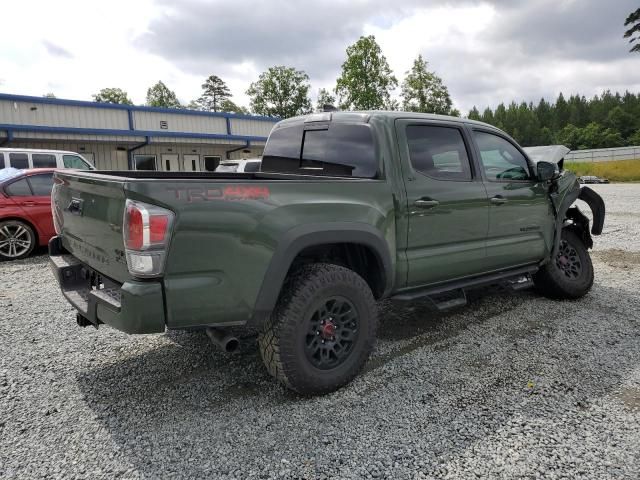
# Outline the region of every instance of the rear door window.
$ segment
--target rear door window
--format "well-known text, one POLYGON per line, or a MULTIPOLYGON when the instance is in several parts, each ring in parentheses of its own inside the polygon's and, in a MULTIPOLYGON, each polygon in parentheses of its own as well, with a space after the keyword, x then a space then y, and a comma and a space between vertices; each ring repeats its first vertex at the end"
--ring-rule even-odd
POLYGON ((10 162, 10 166, 17 169, 29 169, 28 154, 26 153, 10 153, 9 156, 10 162))
POLYGON ((331 123, 325 128, 304 129, 303 125, 283 128, 273 132, 269 138, 263 156, 261 171, 270 172, 374 178, 378 169, 376 151, 373 136, 369 125, 358 124, 331 123))
POLYGON ((435 179, 444 180, 471 180, 470 162, 461 132, 457 128, 427 125, 407 125, 406 132, 410 159, 413 169, 435 179))
POLYGON ((27 181, 25 178, 23 178, 12 183, 5 187, 5 192, 10 196, 31 196, 32 194, 31 190, 27 181))
POLYGON ((34 196, 50 196, 53 184, 53 173, 47 173, 43 174, 32 175, 27 178, 29 182, 34 196))
POLYGON ((57 167, 55 155, 51 154, 39 154, 33 153, 32 158, 33 168, 53 168, 57 167))

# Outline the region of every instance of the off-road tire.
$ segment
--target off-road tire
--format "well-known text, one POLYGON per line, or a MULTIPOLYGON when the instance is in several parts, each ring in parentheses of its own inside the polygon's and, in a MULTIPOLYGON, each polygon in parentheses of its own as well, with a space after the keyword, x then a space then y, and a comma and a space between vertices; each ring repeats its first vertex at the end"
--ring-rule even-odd
POLYGON ((327 393, 335 390, 350 382, 359 372, 367 361, 374 347, 377 322, 377 307, 370 288, 364 279, 348 268, 331 264, 316 263, 303 266, 290 274, 285 283, 276 306, 271 316, 266 322, 258 340, 259 348, 264 364, 271 375, 288 388, 305 395, 314 395, 327 393), (319 306, 326 305, 327 299, 343 298, 355 309, 357 316, 357 333, 350 349, 340 364, 334 368, 322 369, 314 365, 305 350, 309 338, 309 329, 319 306))
POLYGON ((24 258, 30 255, 36 246, 37 242, 37 238, 33 229, 27 224, 19 220, 6 220, 0 222, 0 240, 1 244, 0 251, 0 260, 16 260, 24 258), (10 241, 11 236, 20 242, 13 246, 3 243, 10 241))
POLYGON ((578 235, 570 229, 564 228, 561 234, 561 244, 565 241, 571 253, 576 255, 571 255, 579 264, 579 273, 574 277, 566 274, 558 264, 562 251, 558 252, 558 255, 540 269, 533 277, 536 288, 540 293, 549 298, 558 299, 576 299, 582 297, 591 289, 594 279, 594 272, 592 262, 587 247, 578 235))

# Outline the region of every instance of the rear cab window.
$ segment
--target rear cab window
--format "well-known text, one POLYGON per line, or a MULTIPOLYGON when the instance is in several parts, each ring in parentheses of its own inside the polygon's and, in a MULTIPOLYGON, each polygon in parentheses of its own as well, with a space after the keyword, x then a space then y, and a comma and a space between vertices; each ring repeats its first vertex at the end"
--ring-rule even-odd
POLYGON ((314 175, 339 176, 366 178, 374 178, 378 172, 378 164, 373 134, 369 125, 362 123, 353 124, 337 122, 329 122, 321 125, 303 124, 282 127, 272 132, 265 147, 261 168, 261 172, 285 173, 314 175))

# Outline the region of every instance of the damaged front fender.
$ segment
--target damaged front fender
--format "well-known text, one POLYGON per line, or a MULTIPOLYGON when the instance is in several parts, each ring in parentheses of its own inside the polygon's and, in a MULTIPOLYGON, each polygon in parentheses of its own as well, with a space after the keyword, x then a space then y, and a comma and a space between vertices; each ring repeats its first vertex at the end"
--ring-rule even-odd
POLYGON ((587 187, 581 187, 573 173, 566 172, 550 186, 550 197, 556 213, 554 243, 551 258, 555 258, 560 244, 562 228, 572 228, 581 237, 588 248, 592 248, 593 242, 591 235, 601 235, 605 217, 605 205, 603 199, 594 191, 587 187), (572 206, 578 199, 583 200, 588 205, 592 212, 593 222, 591 229, 589 227, 589 219, 581 212, 577 206, 572 206))

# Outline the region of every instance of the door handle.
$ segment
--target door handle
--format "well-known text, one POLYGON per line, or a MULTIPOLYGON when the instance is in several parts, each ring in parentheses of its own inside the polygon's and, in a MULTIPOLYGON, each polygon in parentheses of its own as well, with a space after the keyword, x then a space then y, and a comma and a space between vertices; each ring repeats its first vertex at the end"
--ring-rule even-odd
POLYGON ((501 196, 502 195, 499 195, 492 197, 491 200, 490 200, 492 204, 499 205, 504 204, 508 202, 508 199, 501 196))
POLYGON ((439 201, 430 199, 419 199, 414 202, 415 207, 416 206, 422 208, 433 208, 439 205, 439 201))
POLYGON ((30 202, 26 201, 28 202, 22 202, 22 205, 25 206, 33 206, 37 204, 34 202, 30 202))

